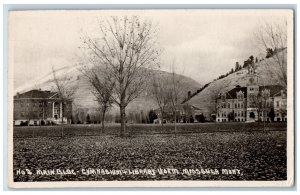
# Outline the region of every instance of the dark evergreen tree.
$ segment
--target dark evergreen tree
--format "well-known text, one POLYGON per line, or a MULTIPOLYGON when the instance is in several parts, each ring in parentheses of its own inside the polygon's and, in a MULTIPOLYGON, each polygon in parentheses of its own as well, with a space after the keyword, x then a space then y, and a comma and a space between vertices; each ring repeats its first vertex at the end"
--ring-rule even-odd
POLYGON ((271 108, 270 113, 269 111, 268 115, 270 118, 272 122, 274 122, 275 114, 274 108, 271 108))
POLYGON ((267 48, 266 51, 267 55, 266 53, 266 58, 268 58, 272 57, 274 53, 272 49, 273 48, 267 48))
POLYGON ((151 110, 148 115, 149 115, 149 122, 151 123, 155 122, 153 121, 158 118, 156 114, 153 110, 151 110))
POLYGON ((240 66, 238 61, 237 63, 236 61, 235 67, 235 71, 238 71, 240 66))
POLYGON ((251 64, 254 60, 254 57, 252 55, 249 57, 250 62, 251 64))
POLYGON ((86 123, 89 124, 91 123, 90 115, 88 114, 87 113, 86 119, 86 123))

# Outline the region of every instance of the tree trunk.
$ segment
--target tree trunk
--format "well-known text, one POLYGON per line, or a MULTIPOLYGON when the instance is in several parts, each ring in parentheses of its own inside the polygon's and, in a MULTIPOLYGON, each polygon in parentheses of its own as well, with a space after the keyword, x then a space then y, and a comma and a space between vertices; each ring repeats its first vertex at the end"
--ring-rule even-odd
POLYGON ((63 122, 63 116, 62 114, 62 118, 61 131, 61 137, 64 137, 64 133, 63 122))
POLYGON ((121 122, 120 137, 124 137, 125 133, 126 121, 125 106, 121 104, 120 109, 121 122))
POLYGON ((64 118, 63 109, 63 104, 62 106, 62 110, 61 108, 62 115, 61 113, 62 119, 61 120, 62 124, 61 125, 61 137, 64 137, 64 133, 63 122, 63 116, 64 118))
POLYGON ((105 115, 106 111, 104 109, 102 112, 102 117, 101 121, 102 125, 102 134, 104 134, 105 130, 105 123, 104 125, 105 115))
MULTIPOLYGON (((215 132, 217 129, 217 122, 218 110, 217 100, 218 100, 215 96, 215 114, 216 112, 215 119, 215 132)), ((200 122, 199 120, 198 122, 200 122)))
MULTIPOLYGON (((258 130, 260 130, 260 112, 256 112, 258 113, 258 130)), ((254 119, 255 121, 255 118, 254 119)))
POLYGON ((265 116, 265 112, 264 110, 262 116, 263 114, 263 131, 265 131, 265 123, 266 117, 265 116))
POLYGON ((125 133, 125 127, 126 123, 125 118, 125 104, 126 90, 124 89, 124 85, 123 68, 123 63, 120 62, 119 75, 120 92, 120 112, 121 122, 120 137, 124 137, 125 133))
POLYGON ((177 123, 176 118, 176 110, 174 113, 174 132, 176 138, 176 121, 177 123))
POLYGON ((162 131, 164 128, 164 123, 163 125, 164 121, 164 119, 163 115, 164 117, 163 113, 164 111, 165 110, 161 109, 161 121, 162 131))

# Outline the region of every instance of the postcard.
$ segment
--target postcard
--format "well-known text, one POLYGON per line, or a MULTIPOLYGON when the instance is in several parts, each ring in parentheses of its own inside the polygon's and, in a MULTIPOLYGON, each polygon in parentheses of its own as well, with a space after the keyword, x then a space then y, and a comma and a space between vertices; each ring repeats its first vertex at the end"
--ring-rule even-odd
POLYGON ((291 187, 294 182, 294 22, 293 9, 116 9, 112 10, 41 10, 9 11, 8 56, 8 87, 9 91, 8 104, 8 148, 9 188, 109 187, 291 187))

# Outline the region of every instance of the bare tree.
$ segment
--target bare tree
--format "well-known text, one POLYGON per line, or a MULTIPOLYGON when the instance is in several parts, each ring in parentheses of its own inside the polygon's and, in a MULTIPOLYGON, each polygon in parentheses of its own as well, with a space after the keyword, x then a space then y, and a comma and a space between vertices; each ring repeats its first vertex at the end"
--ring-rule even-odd
POLYGON ((60 78, 58 78, 55 71, 53 67, 52 66, 53 80, 53 81, 56 93, 57 91, 58 98, 62 106, 61 109, 61 123, 62 121, 61 128, 61 134, 62 138, 64 136, 64 132, 63 125, 64 121, 63 120, 65 112, 65 105, 68 103, 73 101, 74 95, 76 91, 76 87, 71 85, 71 78, 66 75, 65 75, 60 78))
POLYGON ((93 89, 92 92, 95 97, 97 102, 99 106, 99 110, 101 114, 102 133, 106 132, 105 131, 105 116, 106 114, 112 106, 113 102, 112 94, 115 83, 116 82, 111 82, 109 81, 113 81, 109 78, 106 77, 110 75, 106 75, 100 74, 103 72, 101 71, 97 71, 98 67, 96 66, 92 68, 88 68, 87 66, 83 66, 85 67, 81 70, 83 74, 87 77, 89 82, 93 89))
POLYGON ((262 130, 265 130, 265 122, 267 118, 265 117, 268 117, 268 113, 270 112, 271 108, 270 104, 272 103, 268 100, 270 100, 270 93, 267 91, 261 91, 261 100, 262 114, 264 126, 264 129, 262 130))
POLYGON ((141 21, 138 17, 134 16, 130 18, 126 17, 121 18, 117 17, 112 17, 104 21, 99 21, 100 36, 93 38, 88 35, 82 36, 83 44, 83 48, 88 52, 88 56, 95 62, 94 65, 98 66, 104 74, 102 75, 107 75, 107 83, 114 83, 112 93, 112 98, 115 104, 119 106, 120 110, 121 124, 120 135, 122 138, 125 134, 126 118, 126 108, 129 103, 140 95, 144 88, 144 83, 149 77, 147 69, 152 67, 155 65, 159 55, 159 52, 157 48, 156 33, 155 29, 150 21, 141 21))
POLYGON ((156 103, 159 108, 161 115, 160 114, 162 128, 163 128, 164 118, 165 109, 169 103, 168 90, 167 86, 166 86, 168 83, 167 79, 159 72, 156 74, 157 73, 153 73, 152 80, 151 92, 152 96, 156 103))
POLYGON ((270 101, 268 104, 268 102, 270 98, 270 93, 268 89, 266 89, 259 91, 260 92, 256 95, 252 95, 248 97, 251 98, 251 106, 256 108, 257 113, 258 117, 258 121, 257 126, 258 124, 258 131, 260 128, 260 121, 263 120, 263 124, 264 124, 263 128, 265 131, 265 122, 267 115, 267 113, 270 109, 270 101))
POLYGON ((176 74, 175 69, 175 65, 173 61, 171 68, 172 68, 171 74, 172 72, 172 75, 169 82, 168 83, 168 88, 167 90, 168 94, 167 96, 170 102, 170 106, 172 110, 173 114, 174 122, 174 133, 176 137, 177 128, 176 130, 176 124, 178 119, 177 116, 177 109, 181 101, 182 102, 184 98, 183 90, 184 88, 181 75, 176 74))
POLYGON ((260 26, 254 34, 255 40, 259 48, 268 53, 266 57, 272 59, 273 61, 266 60, 262 61, 267 64, 268 72, 271 74, 275 74, 281 85, 283 85, 286 89, 287 85, 287 55, 286 51, 287 45, 287 21, 281 21, 283 22, 278 21, 277 23, 266 23, 260 26))

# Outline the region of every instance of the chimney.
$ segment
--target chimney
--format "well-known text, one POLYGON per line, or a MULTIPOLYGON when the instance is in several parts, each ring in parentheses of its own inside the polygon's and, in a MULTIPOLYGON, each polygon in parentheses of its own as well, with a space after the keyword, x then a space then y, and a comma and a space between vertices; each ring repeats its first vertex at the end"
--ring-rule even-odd
POLYGON ((281 97, 285 97, 285 91, 283 90, 281 90, 281 97))

